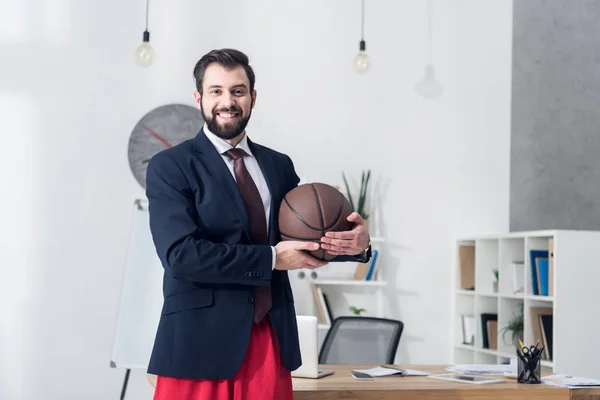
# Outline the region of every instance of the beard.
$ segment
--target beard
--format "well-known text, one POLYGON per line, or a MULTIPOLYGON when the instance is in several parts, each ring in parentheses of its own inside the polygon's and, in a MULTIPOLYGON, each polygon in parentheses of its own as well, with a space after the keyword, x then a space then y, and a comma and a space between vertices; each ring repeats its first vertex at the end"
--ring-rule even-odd
POLYGON ((201 112, 209 130, 221 139, 228 140, 235 138, 245 130, 251 115, 251 110, 246 117, 242 117, 242 109, 236 106, 228 108, 215 109, 212 112, 211 118, 208 118, 201 103, 201 112), (231 123, 224 126, 220 125, 217 121, 217 114, 221 112, 234 112, 238 114, 231 123))

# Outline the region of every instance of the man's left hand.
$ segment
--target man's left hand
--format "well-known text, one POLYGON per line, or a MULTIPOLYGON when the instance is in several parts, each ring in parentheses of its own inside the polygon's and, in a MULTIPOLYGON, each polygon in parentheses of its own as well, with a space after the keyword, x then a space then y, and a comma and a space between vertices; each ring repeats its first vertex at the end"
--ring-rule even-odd
POLYGON ((356 255, 364 251, 369 246, 369 235, 363 219, 357 212, 354 212, 347 217, 347 220, 354 223, 353 229, 349 231, 333 232, 326 232, 325 236, 321 238, 321 248, 322 248, 332 255, 356 255))

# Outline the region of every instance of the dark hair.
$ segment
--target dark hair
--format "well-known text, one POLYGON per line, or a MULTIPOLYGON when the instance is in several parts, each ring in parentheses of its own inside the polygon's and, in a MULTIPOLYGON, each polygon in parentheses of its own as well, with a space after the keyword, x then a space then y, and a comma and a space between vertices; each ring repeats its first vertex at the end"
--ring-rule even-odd
POLYGON ((219 50, 213 50, 203 56, 196 64, 193 71, 193 75, 196 82, 197 91, 202 95, 202 84, 205 71, 208 66, 212 63, 216 63, 228 69, 238 66, 242 66, 244 68, 250 83, 250 91, 254 91, 255 77, 254 72, 252 68, 249 64, 249 60, 247 56, 240 51, 233 49, 221 49, 219 50))

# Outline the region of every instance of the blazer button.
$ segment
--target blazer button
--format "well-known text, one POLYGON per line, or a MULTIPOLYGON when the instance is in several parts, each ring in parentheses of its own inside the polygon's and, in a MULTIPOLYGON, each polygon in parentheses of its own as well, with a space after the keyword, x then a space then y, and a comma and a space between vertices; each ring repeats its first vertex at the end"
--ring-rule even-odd
POLYGON ((259 271, 258 273, 257 271, 257 275, 259 278, 263 276, 263 273, 259 271))
POLYGON ((251 296, 252 297, 248 297, 247 301, 251 304, 255 303, 254 302, 254 298, 251 296))
POLYGON ((245 275, 245 276, 250 277, 251 275, 251 273, 250 272, 246 272, 245 275))

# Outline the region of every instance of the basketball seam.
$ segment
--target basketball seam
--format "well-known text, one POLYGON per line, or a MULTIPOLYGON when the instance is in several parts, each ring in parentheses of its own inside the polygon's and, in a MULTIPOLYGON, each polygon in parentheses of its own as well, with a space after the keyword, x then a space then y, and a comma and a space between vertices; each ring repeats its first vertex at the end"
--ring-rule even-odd
POLYGON ((330 229, 337 224, 341 216, 343 209, 344 204, 343 199, 343 195, 344 194, 340 193, 340 205, 336 216, 332 223, 330 225, 326 226, 325 225, 324 217, 321 211, 322 209, 322 202, 320 196, 319 196, 317 191, 315 189, 315 195, 316 195, 319 206, 320 216, 323 228, 322 231, 323 236, 325 235, 325 231, 330 229))
POLYGON ((341 216, 343 209, 344 204, 343 199, 343 195, 344 194, 340 193, 340 207, 339 207, 337 215, 335 219, 330 226, 329 226, 324 229, 329 229, 335 225, 336 224, 337 224, 341 216))
MULTIPOLYGON (((314 184, 311 184, 311 186, 315 195, 317 202, 317 207, 319 211, 319 215, 321 222, 321 228, 322 226, 321 235, 325 237, 325 224, 323 212, 323 204, 314 184)), ((325 250, 321 248, 320 247, 321 254, 321 258, 325 258, 325 250)))
POLYGON ((304 225, 313 230, 320 231, 322 230, 320 228, 316 228, 310 225, 294 208, 290 205, 288 199, 287 201, 287 197, 284 197, 284 201, 285 203, 296 216, 304 225))
POLYGON ((315 186, 314 184, 311 184, 311 187, 316 198, 318 207, 319 216, 321 223, 321 230, 322 236, 325 236, 325 225, 323 213, 323 208, 322 203, 315 186))

